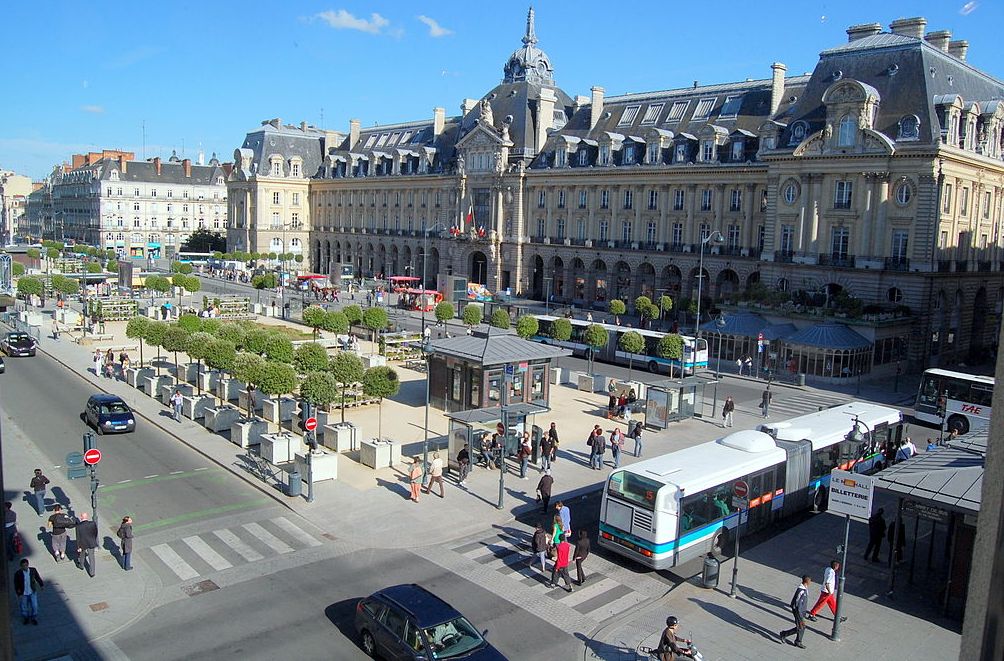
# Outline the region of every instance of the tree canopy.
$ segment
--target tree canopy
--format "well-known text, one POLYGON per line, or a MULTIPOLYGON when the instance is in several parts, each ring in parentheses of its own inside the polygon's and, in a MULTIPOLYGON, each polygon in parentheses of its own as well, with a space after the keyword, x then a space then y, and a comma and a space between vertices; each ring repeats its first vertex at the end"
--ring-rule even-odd
POLYGON ((521 315, 516 322, 516 331, 519 336, 524 339, 528 339, 536 335, 539 329, 539 322, 533 315, 521 315))
POLYGON ((289 364, 272 360, 266 360, 261 368, 258 386, 260 391, 268 395, 279 395, 291 393, 296 389, 298 381, 294 368, 289 364))
POLYGON ((436 305, 434 313, 438 322, 443 323, 447 322, 455 317, 455 307, 449 302, 443 301, 436 305))
POLYGON ((356 325, 362 322, 363 316, 362 308, 358 305, 352 304, 343 308, 342 310, 351 325, 356 325))
POLYGON ((572 332, 572 326, 570 320, 563 318, 559 318, 552 323, 551 330, 551 337, 558 341, 567 341, 571 338, 572 332))
POLYGON ((293 346, 289 338, 284 335, 277 333, 272 333, 268 335, 264 348, 264 353, 268 360, 286 363, 292 363, 294 354, 293 346))
POLYGON ((636 331, 629 331, 621 334, 618 343, 621 350, 630 354, 638 354, 643 352, 645 347, 645 342, 641 334, 636 331))
POLYGON ((480 305, 466 305, 462 314, 462 321, 467 325, 472 327, 480 323, 483 318, 483 311, 480 305))
POLYGON ((660 357, 673 360, 681 360, 683 352, 683 341, 681 335, 674 333, 668 333, 660 339, 657 345, 657 352, 660 357))
POLYGON ((226 250, 226 237, 221 233, 213 232, 204 228, 199 228, 193 232, 185 242, 181 245, 181 250, 185 252, 221 252, 226 250))
POLYGON ((263 369, 265 365, 265 359, 259 355, 245 351, 238 352, 233 360, 232 371, 233 375, 242 382, 253 384, 259 384, 261 379, 263 369))
POLYGON ((583 338, 584 342, 593 350, 596 351, 606 346, 609 340, 609 335, 606 329, 598 324, 591 324, 586 329, 583 338))
POLYGON ((383 307, 370 307, 364 311, 362 321, 364 325, 373 332, 374 341, 377 333, 387 327, 389 322, 387 312, 383 307))
POLYGON ((229 371, 233 369, 236 352, 235 346, 229 341, 217 338, 215 338, 208 343, 204 358, 206 363, 210 368, 220 370, 229 371))
POLYGON ((303 344, 296 348, 293 359, 293 363, 298 372, 305 374, 312 372, 322 371, 328 368, 329 361, 327 350, 322 346, 314 342, 309 342, 303 344))
POLYGON ((344 334, 348 332, 349 328, 349 322, 347 317, 342 311, 336 310, 330 310, 325 312, 322 327, 324 330, 338 334, 344 334))
POLYGON ((626 311, 626 305, 624 301, 619 299, 614 299, 609 301, 609 312, 616 316, 624 315, 626 311))
POLYGON ((495 309, 491 316, 491 325, 496 328, 505 329, 511 328, 511 319, 507 311, 502 309, 495 309))
POLYGON ((400 383, 397 373, 393 368, 386 366, 376 366, 366 370, 362 378, 363 391, 367 396, 374 397, 381 399, 395 395, 400 390, 400 383))
POLYGON ((308 373, 300 384, 300 394, 303 400, 317 406, 325 406, 336 400, 339 394, 339 384, 331 373, 323 371, 313 371, 308 373))

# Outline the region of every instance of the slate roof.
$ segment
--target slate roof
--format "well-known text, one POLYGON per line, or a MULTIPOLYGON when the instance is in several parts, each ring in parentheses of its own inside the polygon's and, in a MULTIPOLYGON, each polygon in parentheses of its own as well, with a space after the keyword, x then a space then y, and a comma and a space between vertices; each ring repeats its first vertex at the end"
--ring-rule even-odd
POLYGON ((127 161, 125 172, 121 170, 118 159, 101 159, 94 164, 99 168, 99 178, 104 181, 110 180, 112 170, 119 171, 118 181, 125 182, 158 183, 180 185, 215 185, 216 177, 222 177, 226 180, 226 172, 218 165, 191 165, 191 176, 185 176, 183 164, 179 161, 161 161, 161 174, 156 173, 156 164, 151 161, 127 161))
POLYGON ((894 465, 876 474, 876 488, 948 509, 977 514, 981 506, 981 493, 988 433, 985 428, 960 437, 948 445, 929 452, 921 451, 914 457, 894 465))
POLYGON ((832 323, 824 323, 806 328, 796 332, 785 338, 786 344, 798 344, 834 350, 845 350, 867 348, 873 346, 870 341, 855 331, 844 325, 832 323))
POLYGON ((525 340, 514 334, 493 330, 489 333, 482 333, 435 340, 429 343, 429 353, 454 357, 488 366, 548 359, 571 355, 569 351, 561 348, 525 340))
POLYGON ((283 125, 279 121, 277 126, 271 122, 264 122, 261 127, 247 134, 241 148, 251 150, 253 155, 251 174, 260 173, 266 175, 269 169, 268 164, 272 156, 277 154, 283 157, 284 163, 293 157, 299 157, 302 162, 302 171, 305 177, 312 177, 320 172, 322 161, 322 154, 326 132, 312 126, 302 127, 290 125, 283 125))

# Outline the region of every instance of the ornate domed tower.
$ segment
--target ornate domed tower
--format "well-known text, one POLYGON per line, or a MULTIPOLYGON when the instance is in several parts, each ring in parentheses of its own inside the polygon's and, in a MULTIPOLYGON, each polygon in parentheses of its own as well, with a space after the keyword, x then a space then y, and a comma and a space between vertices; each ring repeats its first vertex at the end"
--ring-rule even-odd
POLYGON ((543 85, 554 86, 553 70, 549 57, 540 49, 536 47, 537 41, 534 24, 534 11, 532 7, 528 11, 525 35, 522 39, 523 47, 513 52, 504 68, 504 83, 527 82, 543 85))

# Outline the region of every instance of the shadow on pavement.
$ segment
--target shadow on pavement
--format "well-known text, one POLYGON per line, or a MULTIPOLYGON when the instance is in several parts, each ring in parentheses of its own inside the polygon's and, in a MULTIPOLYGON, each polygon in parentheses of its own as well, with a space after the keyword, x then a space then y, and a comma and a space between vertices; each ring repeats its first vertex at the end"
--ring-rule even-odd
POLYGON ((346 639, 358 645, 358 636, 355 629, 354 620, 356 607, 361 597, 356 597, 333 603, 326 608, 324 614, 346 639))
MULTIPOLYGON (((730 609, 705 601, 691 598, 689 601, 699 606, 716 618, 746 631, 757 634, 769 640, 777 642, 778 638, 776 633, 746 619, 730 609)), ((785 622, 780 613, 776 613, 779 619, 778 621, 779 627, 785 622)))
POLYGON ((575 632, 575 637, 580 640, 585 647, 592 652, 595 657, 599 659, 624 661, 643 658, 634 647, 629 647, 626 645, 617 645, 589 639, 587 635, 580 632, 575 632))

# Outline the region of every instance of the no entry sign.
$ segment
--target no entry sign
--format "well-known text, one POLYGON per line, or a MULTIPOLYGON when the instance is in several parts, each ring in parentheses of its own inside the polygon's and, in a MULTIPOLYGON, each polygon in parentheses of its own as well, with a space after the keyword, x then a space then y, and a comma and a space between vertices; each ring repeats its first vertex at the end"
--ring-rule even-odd
POLYGON ((99 463, 101 459, 102 455, 101 451, 95 448, 93 448, 86 451, 83 456, 84 462, 88 465, 94 465, 99 463))
POLYGON ((748 483, 744 481, 740 480, 735 483, 733 490, 734 495, 740 498, 744 498, 748 496, 749 488, 748 483))
POLYGON ((304 422, 304 429, 308 431, 314 431, 317 427, 317 421, 316 417, 308 417, 304 422))

